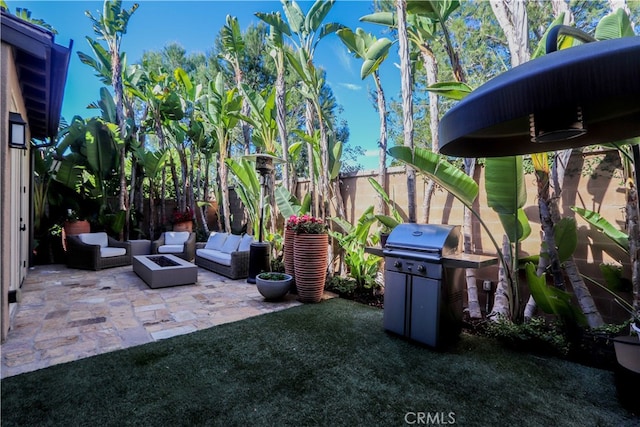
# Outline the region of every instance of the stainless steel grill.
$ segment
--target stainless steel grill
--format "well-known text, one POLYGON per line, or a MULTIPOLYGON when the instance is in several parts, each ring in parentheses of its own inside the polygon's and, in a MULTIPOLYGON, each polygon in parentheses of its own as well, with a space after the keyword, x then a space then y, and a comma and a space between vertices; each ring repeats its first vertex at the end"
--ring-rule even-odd
POLYGON ((437 347, 457 337, 460 331, 462 320, 464 282, 461 268, 449 267, 447 261, 456 259, 460 242, 460 227, 448 225, 416 224, 399 224, 390 234, 383 250, 385 265, 384 328, 389 331, 430 346, 437 347))

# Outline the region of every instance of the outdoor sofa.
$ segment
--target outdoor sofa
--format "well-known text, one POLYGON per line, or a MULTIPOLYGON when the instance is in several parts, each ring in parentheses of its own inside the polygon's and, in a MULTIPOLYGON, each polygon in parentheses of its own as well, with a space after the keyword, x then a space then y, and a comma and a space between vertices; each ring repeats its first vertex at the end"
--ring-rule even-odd
POLYGON ((95 270, 100 270, 106 268, 121 266, 130 265, 132 261, 130 243, 128 242, 121 242, 109 236, 104 232, 98 232, 94 233, 83 233, 76 235, 66 235, 67 254, 67 266, 73 268, 95 270))
POLYGON ((195 264, 199 266, 232 279, 248 278, 249 262, 249 253, 250 245, 254 240, 252 236, 247 234, 243 236, 217 232, 212 232, 209 237, 207 243, 201 242, 196 244, 195 264))

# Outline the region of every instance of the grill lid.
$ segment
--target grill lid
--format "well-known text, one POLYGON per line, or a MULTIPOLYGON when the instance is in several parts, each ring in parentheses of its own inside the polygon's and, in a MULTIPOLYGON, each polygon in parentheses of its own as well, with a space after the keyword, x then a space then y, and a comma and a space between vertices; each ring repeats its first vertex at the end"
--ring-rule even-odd
POLYGON ((434 253, 442 256, 457 253, 460 239, 460 226, 431 224, 402 223, 395 227, 388 237, 384 251, 385 255, 391 255, 389 251, 398 250, 408 250, 434 253))

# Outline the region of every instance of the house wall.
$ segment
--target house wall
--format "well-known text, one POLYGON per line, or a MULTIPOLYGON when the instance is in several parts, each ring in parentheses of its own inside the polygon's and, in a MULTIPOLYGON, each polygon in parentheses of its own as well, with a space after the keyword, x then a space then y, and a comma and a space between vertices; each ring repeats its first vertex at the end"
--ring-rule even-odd
MULTIPOLYGON (((30 150, 12 149, 8 147, 8 128, 9 112, 16 112, 27 118, 26 110, 19 85, 11 47, 3 43, 1 48, 0 67, 2 77, 0 85, 0 119, 2 123, 0 135, 0 201, 2 208, 2 215, 0 219, 0 256, 1 260, 0 281, 1 294, 0 299, 0 337, 3 342, 10 327, 10 319, 16 308, 16 304, 8 304, 8 291, 19 289, 26 275, 29 243, 28 231, 29 227, 28 199, 30 194, 30 150)), ((27 126, 27 140, 31 139, 27 126)))
MULTIPOLYGON (((624 230, 625 218, 624 212, 625 204, 624 181, 617 151, 607 150, 585 153, 576 150, 571 157, 567 170, 560 205, 561 216, 576 218, 578 229, 578 243, 574 257, 581 273, 598 281, 604 283, 599 267, 602 262, 624 266, 624 277, 630 278, 629 256, 620 250, 604 236, 571 210, 571 206, 577 206, 598 212, 611 223, 624 230)), ((368 182, 369 177, 377 178, 377 171, 368 171, 341 177, 342 184, 341 188, 348 222, 354 223, 369 206, 374 205, 377 194, 368 182)), ((525 175, 527 190, 527 202, 524 209, 531 224, 532 233, 521 245, 521 256, 540 254, 540 223, 537 202, 537 188, 535 176, 531 173, 525 175)), ((463 225, 463 205, 442 188, 438 188, 432 200, 429 223, 463 225)), ((498 215, 487 206, 486 192, 484 188, 484 167, 477 166, 475 179, 481 187, 473 209, 478 212, 496 240, 501 244, 503 231, 498 215)), ((405 219, 407 206, 406 177, 403 167, 388 168, 388 193, 405 219)), ((627 319, 627 315, 612 299, 608 293, 597 286, 587 284, 605 320, 627 319)), ((487 232, 483 230, 478 220, 473 218, 474 253, 495 255, 496 251, 487 232)), ((419 224, 424 222, 422 204, 426 181, 418 174, 417 185, 417 215, 419 224)), ((483 279, 497 281, 496 267, 489 267, 476 271, 480 290, 483 279)), ((308 182, 300 181, 296 193, 300 197, 308 190, 308 182)), ((528 297, 528 290, 524 287, 521 291, 524 299, 528 297)), ((630 294, 622 293, 626 298, 630 301, 630 294)))

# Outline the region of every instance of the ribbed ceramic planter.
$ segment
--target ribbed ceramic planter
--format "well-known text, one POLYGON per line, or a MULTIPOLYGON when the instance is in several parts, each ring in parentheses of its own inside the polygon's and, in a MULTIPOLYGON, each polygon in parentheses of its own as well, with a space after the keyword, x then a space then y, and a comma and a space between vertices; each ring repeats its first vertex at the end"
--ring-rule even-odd
POLYGON ((75 220, 73 221, 65 221, 62 232, 62 242, 63 248, 66 252, 66 235, 76 235, 90 232, 90 225, 89 221, 85 220, 75 220))
POLYGON ((285 273, 290 275, 295 276, 294 265, 294 244, 295 232, 292 230, 285 230, 284 251, 284 259, 285 273))
POLYGON ((295 281, 298 294, 298 299, 302 302, 315 303, 321 300, 324 291, 327 267, 328 234, 296 234, 294 241, 294 259, 295 281))
POLYGON ((173 227, 173 231, 178 232, 184 232, 182 231, 192 232, 193 230, 193 221, 182 221, 184 222, 175 223, 173 227))

